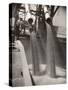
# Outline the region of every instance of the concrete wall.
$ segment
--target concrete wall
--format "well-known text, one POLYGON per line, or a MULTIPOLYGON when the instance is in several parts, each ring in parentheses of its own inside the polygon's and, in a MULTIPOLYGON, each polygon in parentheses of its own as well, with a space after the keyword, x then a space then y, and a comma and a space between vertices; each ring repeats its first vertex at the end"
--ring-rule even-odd
POLYGON ((56 13, 53 19, 53 25, 57 26, 61 26, 66 27, 66 8, 64 7, 60 7, 56 13))
POLYGON ((57 37, 66 38, 66 8, 64 7, 60 7, 56 13, 53 19, 53 25, 58 27, 57 32, 57 37))

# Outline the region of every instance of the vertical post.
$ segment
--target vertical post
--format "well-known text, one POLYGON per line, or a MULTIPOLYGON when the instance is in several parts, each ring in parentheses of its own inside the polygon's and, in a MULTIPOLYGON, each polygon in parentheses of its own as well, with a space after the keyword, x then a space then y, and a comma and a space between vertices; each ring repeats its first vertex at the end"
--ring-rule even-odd
MULTIPOLYGON (((46 48, 47 54, 46 52, 47 59, 46 57, 47 63, 47 73, 50 77, 55 78, 56 76, 55 62, 55 53, 54 55, 55 51, 55 43, 53 34, 52 29, 52 20, 50 16, 50 15, 48 15, 49 14, 47 9, 46 8, 45 6, 44 9, 45 14, 46 14, 49 16, 47 18, 46 15, 45 15, 46 21, 47 19, 46 25, 47 33, 47 37, 46 48), (47 11, 48 12, 46 12, 46 11, 47 11)), ((52 12, 51 15, 52 17, 53 12, 54 14, 54 7, 53 6, 51 12, 52 12), (52 11, 52 10, 53 10, 53 11, 52 11)))
POLYGON ((56 74, 55 63, 55 53, 54 55, 55 51, 54 53, 55 47, 55 43, 52 30, 51 31, 51 26, 46 23, 47 29, 47 51, 46 49, 47 53, 47 73, 49 76, 54 78, 55 76, 56 78, 56 74))
MULTIPOLYGON (((36 16, 36 23, 35 24, 36 30, 33 30, 30 36, 31 44, 32 55, 33 67, 33 71, 34 75, 39 75, 40 73, 39 60, 38 51, 38 47, 37 36, 36 35, 38 34, 36 34, 38 31, 38 20, 39 16, 38 16, 36 16)), ((37 11, 36 9, 37 15, 38 15, 38 9, 39 9, 37 4, 37 11)))
POLYGON ((56 8, 53 6, 51 6, 51 18, 47 24, 46 22, 47 32, 47 64, 48 66, 47 71, 50 76, 51 77, 55 78, 56 77, 56 73, 55 60, 55 55, 56 53, 54 52, 58 52, 54 50, 56 50, 56 43, 54 35, 54 32, 52 31, 53 23, 53 18, 59 7, 57 6, 56 10, 53 10, 56 8))
POLYGON ((36 33, 33 31, 31 34, 31 45, 32 57, 33 67, 33 71, 34 75, 39 75, 39 70, 40 72, 39 67, 39 62, 38 58, 39 60, 38 55, 37 46, 38 48, 37 44, 36 33))

